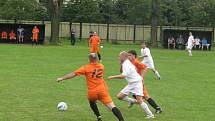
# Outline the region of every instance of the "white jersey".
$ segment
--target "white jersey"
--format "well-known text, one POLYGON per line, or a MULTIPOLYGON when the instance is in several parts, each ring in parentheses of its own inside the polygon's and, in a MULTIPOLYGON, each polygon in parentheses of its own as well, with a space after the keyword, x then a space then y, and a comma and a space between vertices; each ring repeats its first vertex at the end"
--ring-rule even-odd
POLYGON ((124 75, 126 80, 129 82, 127 83, 138 82, 140 81, 141 83, 142 78, 137 72, 135 67, 128 59, 124 61, 122 65, 122 75, 124 75))
POLYGON ((194 38, 191 34, 191 36, 189 36, 187 44, 189 45, 187 46, 192 46, 193 44, 194 38))
POLYGON ((150 51, 150 49, 146 47, 143 49, 142 47, 141 52, 141 56, 146 56, 148 57, 144 57, 143 63, 153 63, 153 61, 150 51))

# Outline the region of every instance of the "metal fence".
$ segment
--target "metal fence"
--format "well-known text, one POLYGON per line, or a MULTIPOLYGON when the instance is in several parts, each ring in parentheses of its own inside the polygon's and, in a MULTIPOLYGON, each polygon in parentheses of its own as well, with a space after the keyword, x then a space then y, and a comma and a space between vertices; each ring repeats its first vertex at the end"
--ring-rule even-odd
MULTIPOLYGON (((151 26, 145 25, 129 25, 111 24, 107 24, 87 23, 79 23, 61 22, 60 25, 60 37, 70 37, 70 33, 71 29, 74 29, 76 33, 76 38, 87 39, 89 36, 89 32, 92 31, 96 31, 100 38, 104 40, 116 41, 120 41, 126 43, 134 43, 142 41, 142 40, 151 41, 151 26), (109 25, 109 30, 108 28, 109 25)), ((157 29, 157 38, 158 42, 162 45, 165 41, 164 39, 163 32, 165 29, 180 30, 188 30, 195 31, 193 30, 200 31, 212 31, 213 35, 212 40, 213 44, 214 42, 215 31, 213 27, 189 27, 169 26, 158 26, 157 29)), ((0 23, 10 23, 31 24, 45 24, 45 37, 48 38, 51 36, 51 25, 50 21, 24 21, 4 20, 0 20, 0 23)))

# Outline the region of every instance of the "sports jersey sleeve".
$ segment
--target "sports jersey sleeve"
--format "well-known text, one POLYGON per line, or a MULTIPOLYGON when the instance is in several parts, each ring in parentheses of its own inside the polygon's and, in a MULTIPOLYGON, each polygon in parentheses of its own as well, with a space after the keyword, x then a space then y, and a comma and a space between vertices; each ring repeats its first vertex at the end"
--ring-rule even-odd
POLYGON ((125 62, 122 66, 122 75, 124 76, 128 76, 130 72, 130 69, 128 64, 126 63, 125 62))
POLYGON ((84 75, 86 71, 85 66, 83 66, 81 67, 75 71, 74 72, 76 76, 84 75))
POLYGON ((143 63, 138 62, 137 64, 137 68, 142 69, 147 69, 147 66, 143 63))

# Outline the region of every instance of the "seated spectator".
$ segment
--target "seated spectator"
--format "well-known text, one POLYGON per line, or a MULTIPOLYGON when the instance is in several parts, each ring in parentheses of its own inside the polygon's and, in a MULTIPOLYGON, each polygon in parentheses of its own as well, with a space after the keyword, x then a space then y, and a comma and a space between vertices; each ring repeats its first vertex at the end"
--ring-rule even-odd
POLYGON ((206 46, 208 51, 210 45, 211 44, 209 44, 207 39, 205 38, 203 38, 202 41, 202 51, 205 45, 206 46))
POLYGON ((201 41, 197 36, 194 40, 194 48, 197 49, 197 48, 200 49, 201 47, 201 43, 200 45, 201 41))
POLYGON ((176 41, 176 45, 178 49, 183 49, 184 47, 184 40, 181 34, 177 39, 176 41))
POLYGON ((7 35, 6 31, 2 31, 1 35, 1 39, 7 39, 7 35))
POLYGON ((174 37, 170 37, 172 38, 168 38, 168 49, 171 48, 175 49, 175 41, 174 37))
POLYGON ((11 43, 15 43, 16 41, 16 39, 14 31, 12 30, 9 34, 9 38, 11 42, 11 43))

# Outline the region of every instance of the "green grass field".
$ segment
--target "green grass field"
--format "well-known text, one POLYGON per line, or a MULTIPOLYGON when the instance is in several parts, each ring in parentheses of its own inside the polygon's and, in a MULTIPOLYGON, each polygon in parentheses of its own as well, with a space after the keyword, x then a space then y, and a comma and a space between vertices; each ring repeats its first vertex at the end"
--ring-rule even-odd
MULTIPOLYGON (((83 44, 79 44, 74 47, 68 45, 58 46, 37 46, 39 47, 28 45, 14 45, 0 44, 0 121, 95 121, 94 115, 90 110, 86 96, 86 82, 84 77, 79 77, 59 83, 56 82, 56 78, 72 71, 84 64, 88 63, 87 55, 88 53, 88 47, 83 44), (69 107, 66 112, 61 112, 57 111, 56 106, 59 101, 66 101, 69 107)), ((215 107, 215 98, 214 94, 215 88, 215 51, 193 51, 193 57, 188 57, 185 51, 158 49, 152 49, 152 54, 154 57, 155 63, 162 77, 161 81, 157 79, 150 70, 145 77, 145 82, 149 92, 150 96, 154 98, 163 109, 163 113, 155 116, 157 117, 152 121, 214 121, 215 107)), ((127 108, 127 103, 117 100, 115 95, 126 85, 126 80, 112 80, 107 81, 110 93, 115 103, 120 109, 127 121, 144 121, 145 113, 139 106, 135 106, 130 109, 127 108)), ((105 45, 102 50, 103 62, 102 62, 105 66, 105 78, 109 75, 118 74, 119 70, 118 53, 123 50, 135 49, 139 52, 139 45, 105 45)), ((98 105, 104 121, 117 121, 110 111, 100 103, 98 105)), ((149 106, 153 112, 155 111, 149 106)))

